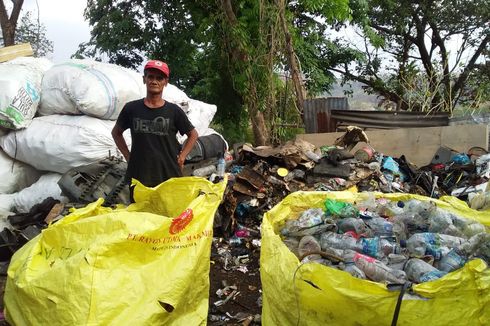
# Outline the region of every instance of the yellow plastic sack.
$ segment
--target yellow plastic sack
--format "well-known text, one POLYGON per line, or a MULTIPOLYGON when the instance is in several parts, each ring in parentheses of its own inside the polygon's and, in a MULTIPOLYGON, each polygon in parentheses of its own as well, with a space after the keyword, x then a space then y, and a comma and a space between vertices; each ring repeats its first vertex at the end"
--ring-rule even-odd
MULTIPOLYGON (((263 289, 263 304, 262 317, 263 325, 391 325, 392 319, 400 291, 388 291, 385 285, 356 278, 345 272, 316 263, 306 263, 301 265, 297 257, 288 249, 279 236, 279 231, 287 219, 295 218, 303 211, 309 208, 321 208, 326 198, 351 202, 368 198, 368 193, 345 192, 299 192, 291 194, 271 210, 265 214, 262 225, 261 278, 263 289)), ((414 285, 412 289, 417 295, 404 294, 397 325, 490 325, 490 270, 482 260, 476 259, 469 262, 462 268, 446 275, 438 280, 414 285)), ((465 203, 453 197, 445 197, 440 200, 433 200, 438 206, 464 217, 477 220, 486 226, 490 226, 490 214, 469 209, 465 203)), ((393 200, 431 200, 426 197, 415 195, 393 194, 379 194, 375 197, 383 197, 393 200)))
POLYGON ((202 178, 187 177, 171 179, 154 188, 147 188, 137 182, 135 193, 136 203, 127 208, 114 210, 101 206, 102 199, 75 211, 58 222, 50 226, 14 254, 9 267, 4 300, 7 321, 14 325, 206 325, 208 309, 210 255, 214 214, 222 198, 227 182, 213 184, 202 178))

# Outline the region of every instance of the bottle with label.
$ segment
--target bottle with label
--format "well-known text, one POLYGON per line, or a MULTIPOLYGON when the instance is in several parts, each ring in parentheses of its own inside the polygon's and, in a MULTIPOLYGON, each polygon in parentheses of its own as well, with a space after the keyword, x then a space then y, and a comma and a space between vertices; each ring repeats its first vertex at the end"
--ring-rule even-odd
POLYGON ((406 262, 404 270, 409 280, 413 282, 420 283, 431 281, 438 279, 446 274, 446 272, 441 271, 431 265, 420 259, 416 258, 411 258, 406 262))
POLYGON ((383 258, 391 254, 397 254, 401 252, 400 246, 394 242, 388 240, 388 239, 377 237, 372 238, 361 238, 359 241, 361 245, 362 249, 362 253, 379 259, 383 258))
POLYGON ((441 258, 438 265, 439 269, 446 272, 451 272, 464 266, 470 257, 479 257, 484 259, 488 261, 488 257, 489 255, 488 250, 490 246, 490 234, 484 233, 480 233, 475 235, 468 240, 452 250, 441 258), (483 253, 486 249, 487 254, 483 253))
POLYGON ((466 240, 463 238, 442 234, 425 232, 427 233, 417 233, 413 235, 406 241, 401 240, 399 244, 403 247, 406 247, 411 254, 419 257, 426 255, 431 255, 437 260, 441 259, 443 252, 442 248, 446 247, 450 249, 458 246, 466 240))
POLYGON ((406 275, 404 271, 390 268, 386 265, 380 261, 376 259, 362 254, 356 253, 354 257, 354 262, 357 267, 364 272, 367 278, 373 281, 378 282, 383 282, 390 283, 401 284, 405 283, 406 279, 406 275))

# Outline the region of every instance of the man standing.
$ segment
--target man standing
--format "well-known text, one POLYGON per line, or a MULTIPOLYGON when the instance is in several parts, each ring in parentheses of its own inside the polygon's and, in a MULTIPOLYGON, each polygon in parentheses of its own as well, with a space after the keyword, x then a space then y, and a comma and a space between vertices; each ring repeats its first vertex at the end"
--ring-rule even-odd
POLYGON ((198 134, 186 115, 177 105, 166 101, 162 98, 163 89, 168 83, 170 71, 166 63, 158 60, 149 60, 144 68, 143 82, 146 86, 146 98, 128 102, 123 108, 112 131, 112 135, 116 145, 123 155, 128 163, 126 177, 129 183, 133 177, 148 187, 154 187, 170 178, 182 176, 182 170, 185 159, 197 140, 198 134), (128 127, 131 131, 132 143, 130 152, 122 134, 128 127), (188 139, 182 149, 176 138, 176 132, 187 135, 188 139))

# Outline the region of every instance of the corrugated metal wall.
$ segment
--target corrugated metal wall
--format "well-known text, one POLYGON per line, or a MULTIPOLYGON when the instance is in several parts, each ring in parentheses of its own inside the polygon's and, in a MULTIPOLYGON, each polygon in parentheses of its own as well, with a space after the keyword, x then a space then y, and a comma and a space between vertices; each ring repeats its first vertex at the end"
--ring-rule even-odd
POLYGON ((304 111, 305 133, 310 133, 335 132, 335 125, 331 118, 331 110, 349 110, 348 98, 344 97, 329 97, 327 98, 321 98, 309 99, 304 101, 304 111))
POLYGON ((352 110, 348 111, 340 110, 333 110, 331 113, 331 120, 335 121, 337 126, 354 125, 363 128, 385 129, 408 128, 430 127, 445 126, 449 125, 449 113, 439 113, 427 115, 426 113, 398 111, 364 111, 352 110))
POLYGON ((305 133, 317 133, 334 132, 346 125, 354 125, 362 128, 383 129, 409 128, 426 127, 445 126, 449 125, 449 113, 439 113, 427 115, 426 113, 398 111, 372 111, 350 110, 347 97, 329 97, 305 100, 304 105, 304 111, 305 133))

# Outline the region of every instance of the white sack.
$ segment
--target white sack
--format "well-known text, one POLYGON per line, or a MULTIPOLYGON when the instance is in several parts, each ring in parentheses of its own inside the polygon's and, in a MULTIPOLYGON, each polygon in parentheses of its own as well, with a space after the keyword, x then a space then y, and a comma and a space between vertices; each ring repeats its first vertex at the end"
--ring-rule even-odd
POLYGON ((83 114, 104 119, 116 120, 126 102, 144 97, 146 93, 146 89, 143 83, 142 75, 132 70, 117 65, 87 60, 78 60, 74 59, 54 66, 45 73, 42 84, 42 96, 39 111, 40 115, 63 114, 83 114))
POLYGON ((0 194, 10 194, 21 190, 31 185, 39 179, 41 173, 29 165, 14 159, 4 153, 5 152, 0 148, 0 194))
POLYGON ((59 200, 63 202, 68 202, 67 198, 61 195, 61 190, 57 183, 63 175, 55 173, 49 173, 40 177, 38 181, 29 187, 22 190, 15 195, 13 202, 15 210, 20 213, 28 213, 33 206, 40 203, 45 199, 49 197, 59 200))
MULTIPOLYGON (((13 157, 17 151, 16 158, 40 170, 64 173, 72 168, 93 163, 112 155, 120 155, 110 133, 116 121, 103 120, 87 116, 53 115, 35 118, 27 129, 12 132, 0 138, 0 145, 9 156, 13 157)), ((125 134, 126 141, 130 147, 130 139, 129 130, 125 134)))
POLYGON ((181 90, 177 87, 176 86, 169 83, 164 89, 162 94, 162 98, 167 101, 178 105, 182 108, 183 107, 189 105, 187 104, 190 99, 185 93, 185 92, 181 90))
POLYGON ((48 70, 53 66, 53 64, 49 59, 42 57, 44 58, 26 57, 18 57, 13 59, 6 62, 5 63, 5 64, 28 65, 32 65, 43 72, 44 73, 48 70))
POLYGON ((189 99, 187 106, 181 107, 187 115, 190 121, 194 126, 200 136, 204 135, 210 124, 217 110, 216 105, 208 104, 198 100, 189 99))
POLYGON ((14 205, 14 199, 16 195, 17 194, 0 194, 0 212, 1 216, 7 216, 12 212, 14 205))
POLYGON ((0 64, 0 125, 12 129, 18 129, 27 127, 37 111, 41 93, 41 83, 46 65, 46 61, 42 60, 37 60, 24 58, 13 61, 0 64))

